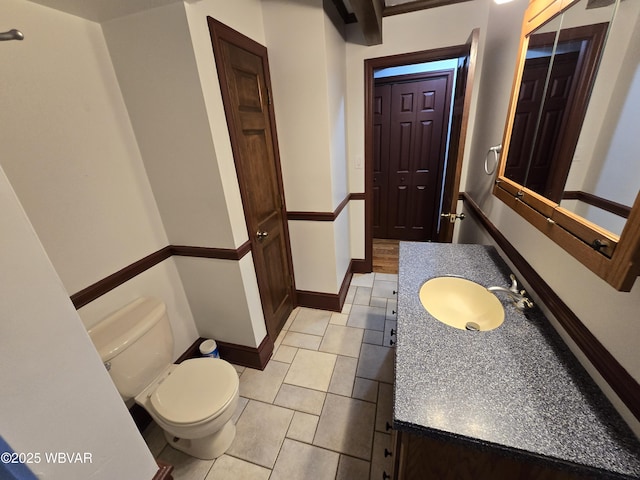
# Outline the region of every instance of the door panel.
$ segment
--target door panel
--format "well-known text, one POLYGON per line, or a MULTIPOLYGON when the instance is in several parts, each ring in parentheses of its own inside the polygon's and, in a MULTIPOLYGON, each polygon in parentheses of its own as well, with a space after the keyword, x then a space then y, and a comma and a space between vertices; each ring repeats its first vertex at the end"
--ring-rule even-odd
POLYGON ((209 17, 209 23, 228 125, 240 188, 245 216, 267 330, 272 340, 276 337, 292 311, 295 301, 289 237, 287 227, 273 111, 269 101, 268 87, 269 79, 266 49, 258 44, 209 17))
MULTIPOLYGON (((453 80, 453 71, 424 73, 421 80, 413 81, 397 81, 391 84, 391 89, 388 166, 385 170, 388 174, 388 202, 381 196, 379 203, 387 203, 386 225, 378 230, 378 238, 392 238, 406 240, 427 240, 433 238, 435 234, 440 186, 439 175, 442 175, 446 144, 447 124, 453 80)), ((386 157, 380 154, 381 159, 386 157)))
POLYGON ((382 238, 386 237, 388 189, 388 170, 390 114, 391 94, 391 85, 383 85, 375 87, 373 113, 373 184, 372 193, 374 208, 372 228, 375 237, 382 238))

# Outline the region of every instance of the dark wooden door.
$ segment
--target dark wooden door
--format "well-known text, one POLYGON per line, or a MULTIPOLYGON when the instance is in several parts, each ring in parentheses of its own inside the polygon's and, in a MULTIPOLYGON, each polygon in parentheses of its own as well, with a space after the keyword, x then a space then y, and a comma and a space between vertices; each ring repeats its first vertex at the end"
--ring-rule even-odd
POLYGON ((233 151, 261 300, 268 333, 274 341, 292 310, 295 302, 293 276, 280 166, 275 128, 275 119, 269 93, 270 83, 266 48, 209 17, 209 24, 233 151))
POLYGON ((511 138, 509 146, 508 158, 505 170, 506 177, 524 186, 529 167, 538 121, 550 59, 550 57, 540 57, 526 60, 519 91, 516 112, 514 118, 511 138))
POLYGON ((565 127, 567 109, 570 105, 574 93, 575 77, 579 59, 579 51, 555 55, 548 83, 546 96, 543 104, 535 143, 525 186, 538 193, 558 202, 561 198, 551 198, 550 187, 554 172, 554 167, 558 161, 557 152, 561 137, 557 132, 562 132, 565 127))
POLYGON ((374 144, 373 153, 373 201, 374 205, 373 214, 373 237, 378 238, 387 238, 388 190, 389 158, 391 94, 391 84, 375 85, 373 104, 373 140, 374 144))
POLYGON ((379 122, 389 121, 389 127, 379 126, 380 137, 374 147, 374 157, 379 159, 378 172, 374 166, 374 191, 378 191, 377 197, 378 213, 374 202, 374 218, 378 218, 378 226, 374 225, 374 237, 421 241, 436 238, 446 148, 453 79, 453 70, 424 73, 418 78, 405 76, 390 79, 376 88, 375 98, 379 98, 381 107, 387 106, 389 114, 374 115, 379 122), (387 86, 391 86, 389 93, 384 92, 387 86), (383 136, 388 132, 388 142, 383 136))

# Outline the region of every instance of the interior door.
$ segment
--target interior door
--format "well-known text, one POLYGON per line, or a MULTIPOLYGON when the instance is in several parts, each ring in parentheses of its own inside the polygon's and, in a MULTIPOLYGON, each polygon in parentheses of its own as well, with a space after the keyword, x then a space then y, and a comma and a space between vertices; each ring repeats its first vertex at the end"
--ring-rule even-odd
POLYGON ((437 238, 439 242, 451 242, 453 237, 454 225, 446 216, 456 214, 467 127, 471 102, 479 37, 479 30, 474 28, 465 46, 465 50, 459 58, 458 63, 457 78, 454 96, 454 102, 449 145, 449 150, 445 174, 441 211, 441 215, 439 219, 439 226, 437 238))
POLYGON ((262 305, 268 333, 275 340, 292 310, 295 302, 295 293, 288 231, 273 109, 270 98, 270 82, 266 48, 209 17, 209 25, 237 173, 262 305))
POLYGON ((387 106, 388 115, 374 115, 374 139, 376 119, 390 123, 386 128, 382 122, 380 129, 379 154, 373 156, 379 160, 379 166, 374 168, 374 192, 378 191, 378 210, 373 216, 379 220, 375 237, 419 241, 433 239, 436 232, 439 203, 447 140, 448 123, 453 82, 453 70, 424 73, 418 77, 412 76, 392 77, 376 87, 375 98, 379 98, 381 107, 387 106), (385 103, 387 87, 391 87, 385 103), (383 137, 386 132, 388 140, 383 137))
POLYGON ((375 85, 373 104, 373 201, 374 205, 373 212, 373 238, 387 238, 387 222, 388 212, 387 205, 388 191, 390 124, 391 96, 391 84, 375 85))

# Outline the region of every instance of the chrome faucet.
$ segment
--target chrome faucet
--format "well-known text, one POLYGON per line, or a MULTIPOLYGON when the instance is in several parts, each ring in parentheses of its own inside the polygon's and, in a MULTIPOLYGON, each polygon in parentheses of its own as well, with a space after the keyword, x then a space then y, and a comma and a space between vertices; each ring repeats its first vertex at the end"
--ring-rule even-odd
POLYGON ((503 287, 499 286, 495 286, 489 287, 486 289, 494 293, 501 292, 507 293, 514 302, 517 308, 521 310, 524 310, 528 308, 532 308, 534 305, 530 299, 526 297, 526 293, 524 289, 519 291, 517 281, 515 275, 511 274, 510 278, 512 282, 510 288, 503 287))

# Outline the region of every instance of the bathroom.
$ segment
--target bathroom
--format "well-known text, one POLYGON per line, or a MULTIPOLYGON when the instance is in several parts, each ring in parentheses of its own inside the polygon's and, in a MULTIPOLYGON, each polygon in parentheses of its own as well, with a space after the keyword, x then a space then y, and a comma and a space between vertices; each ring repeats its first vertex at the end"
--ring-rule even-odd
MULTIPOLYGON (((81 324, 68 298, 170 245, 237 251, 248 238, 206 20, 208 14, 268 47, 286 204, 289 212, 334 212, 345 198, 352 197, 333 221, 289 220, 296 291, 338 294, 351 261, 364 258, 364 202, 353 195, 364 192, 364 108, 363 63, 365 59, 465 43, 473 28, 480 28, 478 59, 460 190, 471 196, 498 229, 632 377, 640 378, 640 361, 637 351, 640 286, 628 292, 615 291, 492 195, 493 180, 481 168, 488 148, 501 142, 516 56, 520 23, 527 0, 499 6, 488 0, 477 0, 384 18, 384 43, 372 47, 341 40, 324 16, 321 1, 159 1, 154 9, 111 18, 108 8, 68 13, 26 0, 7 0, 2 6, 3 29, 21 28, 25 41, 0 43, 0 58, 7 67, 2 91, 1 165, 7 178, 3 180, 3 285, 2 310, 12 313, 11 331, 3 334, 2 385, 13 385, 26 376, 39 379, 38 389, 3 395, 3 423, 17 426, 2 433, 15 449, 101 451, 104 464, 118 457, 136 478, 150 477, 149 453, 129 424, 87 336, 81 331, 137 296, 154 295, 166 301, 175 339, 175 359, 200 336, 257 349, 267 335, 251 255, 234 260, 173 254, 77 310, 81 324), (67 435, 41 434, 42 425, 67 435), (46 392, 53 399, 45 408, 39 393, 46 392), (94 392, 87 397, 85 376, 91 379, 94 392), (309 86, 322 94, 308 96, 309 86), (302 117, 313 123, 311 128, 298 120, 302 117), (15 214, 17 223, 12 227, 9 213, 15 214)), ((455 229, 458 242, 493 244, 493 238, 470 216, 455 229)), ((637 434, 640 430, 637 421, 618 400, 616 405, 637 434)), ((348 25, 347 38, 360 38, 355 25, 348 25)), ((615 394, 593 373, 615 403, 615 394)))

